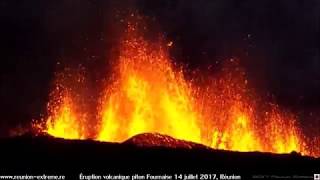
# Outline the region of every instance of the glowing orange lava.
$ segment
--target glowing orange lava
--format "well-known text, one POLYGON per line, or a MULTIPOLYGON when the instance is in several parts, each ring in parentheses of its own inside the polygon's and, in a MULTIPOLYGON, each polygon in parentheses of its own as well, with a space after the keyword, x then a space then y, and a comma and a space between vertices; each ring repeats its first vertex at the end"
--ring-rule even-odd
POLYGON ((62 103, 59 107, 58 109, 54 110, 52 117, 51 115, 47 120, 47 133, 55 136, 70 139, 81 139, 85 138, 83 135, 81 128, 82 128, 78 120, 77 115, 73 110, 73 105, 71 99, 67 94, 66 96, 62 98, 62 103))
POLYGON ((83 82, 83 78, 80 74, 76 74, 64 72, 57 74, 57 78, 55 82, 55 87, 50 96, 50 100, 47 106, 48 112, 49 114, 45 126, 44 131, 49 134, 53 136, 68 139, 84 139, 88 138, 86 130, 89 126, 85 123, 87 115, 79 108, 79 101, 74 89, 67 87, 71 84, 76 87, 75 85, 83 82), (69 81, 69 83, 66 82, 69 81))
POLYGON ((114 67, 113 78, 109 84, 105 84, 103 96, 99 98, 99 106, 97 110, 97 119, 87 122, 85 112, 76 110, 78 105, 74 103, 74 98, 68 90, 62 91, 57 98, 59 103, 49 107, 49 117, 47 121, 45 131, 53 136, 71 139, 82 139, 93 138, 99 141, 121 142, 139 133, 156 132, 172 136, 172 137, 204 144, 214 148, 238 151, 258 151, 280 153, 288 153, 292 151, 296 151, 306 155, 320 156, 320 152, 310 149, 308 145, 309 141, 304 137, 292 113, 283 111, 276 105, 265 103, 264 107, 257 106, 262 102, 257 100, 247 86, 246 74, 238 66, 235 60, 227 61, 225 67, 212 78, 207 78, 205 85, 197 85, 185 79, 182 69, 172 64, 167 51, 173 45, 172 41, 164 47, 162 41, 152 43, 151 41, 144 39, 135 25, 129 23, 127 34, 121 43, 117 66, 114 67), (94 127, 95 134, 92 138, 87 132, 88 126, 94 127))
POLYGON ((192 104, 190 87, 184 79, 181 71, 174 71, 169 58, 164 48, 156 45, 154 47, 143 39, 135 34, 134 27, 129 27, 128 35, 121 45, 121 53, 119 59, 119 65, 116 69, 117 78, 112 85, 106 88, 106 93, 104 99, 102 99, 101 115, 101 127, 98 136, 98 140, 105 141, 122 141, 134 135, 145 132, 157 132, 170 135, 176 138, 183 139, 187 139, 196 142, 201 142, 200 128, 197 125, 197 114, 193 109, 192 104))

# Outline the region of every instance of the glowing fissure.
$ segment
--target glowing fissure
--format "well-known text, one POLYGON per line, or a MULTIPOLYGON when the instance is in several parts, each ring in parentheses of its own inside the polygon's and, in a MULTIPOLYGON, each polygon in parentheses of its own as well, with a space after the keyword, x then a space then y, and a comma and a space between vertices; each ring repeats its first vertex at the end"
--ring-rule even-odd
MULTIPOLYGON (((290 112, 283 113, 278 106, 270 106, 262 117, 257 117, 258 110, 246 86, 245 74, 234 65, 224 69, 220 75, 213 79, 204 87, 197 87, 193 84, 185 80, 182 70, 173 65, 167 53, 167 46, 163 46, 159 43, 151 43, 139 36, 136 28, 129 24, 128 32, 121 44, 118 65, 114 67, 114 80, 103 88, 104 95, 99 100, 98 115, 94 125, 85 120, 84 112, 75 111, 76 105, 67 89, 55 97, 57 102, 54 107, 50 106, 46 126, 43 131, 53 136, 71 139, 94 139, 102 141, 120 142, 140 133, 151 132, 156 132, 172 136, 172 137, 204 144, 214 148, 238 151, 259 151, 279 153, 288 153, 292 151, 296 151, 306 155, 320 156, 320 150, 316 149, 311 150, 309 142, 303 135, 296 124, 295 118, 290 112), (89 136, 87 132, 89 127, 95 127, 95 136, 89 136)), ((226 67, 230 64, 237 64, 228 60, 226 67)))

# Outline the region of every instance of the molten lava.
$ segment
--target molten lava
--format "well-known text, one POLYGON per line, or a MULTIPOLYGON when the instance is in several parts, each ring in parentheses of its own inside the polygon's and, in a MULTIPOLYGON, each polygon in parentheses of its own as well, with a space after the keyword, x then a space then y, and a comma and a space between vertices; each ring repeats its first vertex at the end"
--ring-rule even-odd
POLYGON ((197 125, 197 112, 194 111, 191 97, 191 89, 184 79, 181 71, 174 71, 167 54, 164 48, 156 45, 153 47, 141 37, 136 36, 133 27, 129 27, 128 38, 122 42, 119 65, 116 69, 117 78, 111 86, 106 87, 106 93, 105 97, 102 101, 101 126, 97 140, 106 141, 122 141, 127 139, 132 136, 145 132, 156 132, 170 135, 176 138, 183 139, 187 139, 196 142, 201 142, 201 136, 199 127, 197 125))
POLYGON ((50 95, 50 100, 47 106, 48 111, 49 115, 46 121, 44 131, 47 133, 56 137, 59 137, 67 139, 84 139, 88 138, 87 128, 89 127, 86 122, 87 117, 87 113, 83 112, 83 106, 80 106, 79 95, 77 90, 75 89, 79 87, 79 84, 83 84, 84 78, 82 74, 78 72, 74 73, 66 70, 64 72, 56 74, 56 78, 53 90, 50 95), (71 88, 72 85, 75 88, 71 88))
POLYGON ((77 115, 73 110, 73 106, 74 106, 71 99, 68 95, 65 95, 62 99, 61 105, 56 109, 53 110, 52 115, 48 117, 47 124, 47 133, 55 136, 64 138, 73 139, 82 139, 84 138, 82 134, 83 134, 81 130, 81 125, 78 120, 77 115))
MULTIPOLYGON (((168 135, 178 139, 186 140, 204 144, 213 148, 237 151, 259 151, 279 153, 288 153, 292 151, 296 151, 306 155, 320 156, 320 149, 312 149, 309 141, 300 130, 295 117, 292 113, 283 111, 276 105, 257 100, 247 86, 247 82, 244 71, 239 68, 235 60, 227 61, 222 71, 212 78, 207 80, 205 85, 197 85, 185 79, 182 69, 174 65, 171 61, 167 49, 172 46, 171 41, 167 46, 163 46, 161 41, 153 43, 143 38, 135 25, 129 23, 127 34, 121 43, 119 57, 109 84, 104 85, 103 96, 99 98, 99 106, 97 110, 97 120, 86 121, 86 112, 77 110, 78 103, 74 103, 74 98, 68 89, 59 90, 58 94, 54 92, 55 104, 49 104, 49 117, 44 131, 54 136, 71 139, 82 139, 93 138, 100 141, 106 141, 119 142, 141 133, 154 132, 168 135), (94 127, 95 134, 92 138, 87 132, 89 127, 94 127)), ((315 145, 320 147, 320 143, 315 145)))

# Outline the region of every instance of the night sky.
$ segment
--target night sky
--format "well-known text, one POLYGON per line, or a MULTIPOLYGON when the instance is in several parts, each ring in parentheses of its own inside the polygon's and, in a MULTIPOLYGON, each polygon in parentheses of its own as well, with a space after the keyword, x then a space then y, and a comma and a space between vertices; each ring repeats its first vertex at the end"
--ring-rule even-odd
MULTIPOLYGON (((68 1, 38 0, 30 1, 0 0, 0 50, 1 54, 0 77, 0 136, 6 135, 9 129, 23 123, 27 124, 33 119, 38 119, 45 110, 49 92, 57 68, 76 66, 80 64, 86 67, 93 85, 97 80, 102 79, 107 69, 108 60, 115 50, 120 34, 122 16, 125 12, 136 11, 152 20, 152 27, 165 35, 167 39, 172 40, 174 44, 171 54, 172 58, 185 64, 189 64, 191 69, 202 68, 232 58, 239 58, 248 73, 249 79, 258 92, 267 92, 273 95, 278 104, 288 108, 300 110, 304 114, 316 113, 320 114, 320 33, 319 25, 320 21, 320 1, 316 0, 181 0, 160 0, 126 1, 118 0, 110 1, 86 0, 68 1), (59 67, 56 62, 61 62, 59 67)), ((309 117, 313 121, 320 121, 309 117)))

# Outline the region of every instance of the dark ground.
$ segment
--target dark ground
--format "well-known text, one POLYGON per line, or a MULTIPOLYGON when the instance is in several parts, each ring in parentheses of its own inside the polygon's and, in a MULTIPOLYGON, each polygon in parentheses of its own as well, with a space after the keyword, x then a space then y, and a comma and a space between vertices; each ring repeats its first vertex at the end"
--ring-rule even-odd
MULTIPOLYGON (((320 171, 320 159, 301 156, 297 153, 285 154, 277 154, 254 152, 234 152, 210 149, 205 146, 183 141, 171 139, 172 147, 159 146, 155 145, 151 146, 139 142, 148 142, 140 140, 146 138, 141 134, 123 143, 105 143, 88 140, 67 140, 55 138, 48 136, 36 136, 26 135, 19 137, 0 140, 1 152, 1 169, 3 172, 16 170, 19 172, 31 171, 52 172, 76 172, 83 171, 104 173, 105 172, 117 172, 128 173, 149 171, 154 172, 171 173, 186 172, 191 173, 195 172, 218 173, 245 173, 252 174, 305 175, 311 175, 320 171), (191 146, 187 149, 185 145, 191 146), (179 147, 173 145, 183 145, 179 147)), ((163 137, 152 139, 157 142, 161 140, 166 141, 163 137)), ((151 133, 148 140, 155 137, 151 133)))

